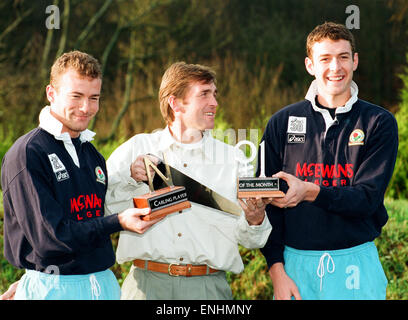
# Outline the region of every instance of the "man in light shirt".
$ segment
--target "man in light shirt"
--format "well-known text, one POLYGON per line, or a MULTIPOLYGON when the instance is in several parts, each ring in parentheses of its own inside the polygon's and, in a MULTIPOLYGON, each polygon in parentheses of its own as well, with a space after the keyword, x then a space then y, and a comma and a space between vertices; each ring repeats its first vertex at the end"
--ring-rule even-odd
MULTIPOLYGON (((243 211, 240 217, 192 202, 191 208, 167 216, 142 235, 131 232, 121 232, 116 254, 118 263, 133 261, 131 269, 122 286, 122 299, 232 299, 232 294, 225 275, 226 270, 237 273, 243 272, 244 266, 239 252, 238 243, 248 248, 260 248, 264 245, 272 229, 265 212, 265 201, 261 199, 246 199, 246 201, 239 201, 243 211)), ((148 193, 147 177, 143 159, 146 155, 154 155, 161 158, 164 152, 170 165, 226 198, 236 202, 237 177, 241 164, 236 160, 234 147, 212 138, 208 130, 213 129, 217 105, 216 96, 217 92, 215 74, 211 69, 204 66, 178 62, 169 67, 163 77, 159 92, 160 108, 167 125, 164 129, 151 134, 137 134, 115 150, 107 161, 109 184, 105 202, 107 212, 118 212, 119 208, 128 208, 133 206, 132 197, 148 193)), ((157 158, 150 156, 152 161, 157 162, 157 158)))

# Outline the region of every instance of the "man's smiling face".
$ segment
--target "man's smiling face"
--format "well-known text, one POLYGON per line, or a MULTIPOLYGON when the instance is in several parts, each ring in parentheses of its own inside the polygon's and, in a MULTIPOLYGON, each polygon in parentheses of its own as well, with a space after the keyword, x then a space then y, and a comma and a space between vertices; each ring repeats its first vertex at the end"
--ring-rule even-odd
POLYGON ((323 97, 326 101, 335 101, 342 105, 351 97, 350 88, 353 76, 353 72, 357 69, 358 63, 358 54, 355 52, 353 57, 350 42, 342 39, 334 41, 329 39, 325 39, 315 43, 312 48, 312 57, 305 58, 305 63, 307 71, 316 78, 319 95, 323 97))
POLYGON ((179 115, 184 125, 188 128, 203 131, 207 129, 213 129, 216 112, 218 104, 216 99, 217 91, 216 85, 212 82, 208 83, 200 82, 195 82, 190 85, 185 97, 182 100, 180 104, 182 111, 179 115))

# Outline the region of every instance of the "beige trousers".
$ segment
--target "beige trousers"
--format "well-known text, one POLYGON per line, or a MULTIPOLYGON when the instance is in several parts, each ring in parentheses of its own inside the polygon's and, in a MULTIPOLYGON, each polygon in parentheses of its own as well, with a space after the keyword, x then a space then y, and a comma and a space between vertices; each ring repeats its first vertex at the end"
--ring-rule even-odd
POLYGON ((132 265, 129 273, 125 279, 122 286, 121 297, 122 300, 232 300, 232 292, 226 278, 225 272, 221 271, 209 275, 188 277, 183 276, 175 277, 167 274, 140 269, 132 265))

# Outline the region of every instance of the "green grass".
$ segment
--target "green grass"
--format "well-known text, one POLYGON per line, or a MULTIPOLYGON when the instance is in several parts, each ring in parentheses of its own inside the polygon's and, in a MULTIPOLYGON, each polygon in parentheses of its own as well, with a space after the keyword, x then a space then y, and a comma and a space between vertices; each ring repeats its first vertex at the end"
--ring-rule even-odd
MULTIPOLYGON (((404 300, 408 299, 408 200, 396 200, 386 199, 385 203, 390 217, 380 236, 374 241, 377 247, 379 252, 380 259, 389 282, 387 289, 387 299, 394 300, 404 300)), ((239 275, 228 274, 228 278, 233 291, 234 299, 271 299, 273 294, 273 288, 267 270, 266 262, 259 250, 249 250, 241 247, 240 250, 245 266, 244 272, 239 275)))
MULTIPOLYGON (((389 282, 387 289, 387 299, 394 300, 408 300, 408 200, 395 200, 387 199, 385 202, 390 217, 380 237, 375 240, 379 253, 382 264, 389 282)), ((240 247, 240 252, 246 269, 239 275, 227 273, 227 279, 231 286, 234 298, 238 300, 245 299, 272 299, 273 293, 273 288, 267 270, 265 259, 259 250, 250 250, 240 247)), ((0 292, 4 292, 8 288, 9 284, 20 278, 24 271, 13 268, 4 258, 3 252, 0 252, 0 292)), ((116 263, 112 268, 121 286, 132 264, 129 262, 121 265, 116 263)), ((0 240, 0 246, 3 247, 3 239, 2 234, 3 220, 2 203, 0 203, 0 229, 1 233, 0 240)), ((118 234, 114 234, 112 238, 113 245, 116 249, 118 234)))
POLYGON ((387 299, 399 299, 408 300, 408 200, 386 200, 385 204, 389 212, 390 218, 383 231, 380 237, 375 240, 379 253, 379 255, 389 283, 387 289, 387 299))

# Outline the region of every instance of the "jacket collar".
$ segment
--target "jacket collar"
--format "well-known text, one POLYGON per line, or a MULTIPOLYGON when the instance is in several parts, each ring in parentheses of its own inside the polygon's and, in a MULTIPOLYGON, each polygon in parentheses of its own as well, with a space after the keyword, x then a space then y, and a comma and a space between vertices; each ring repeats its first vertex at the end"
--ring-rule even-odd
MULTIPOLYGON (((63 141, 64 146, 66 150, 71 157, 76 166, 80 168, 80 165, 77 153, 70 136, 68 132, 62 133, 63 124, 53 116, 50 112, 50 106, 45 106, 41 111, 39 117, 39 127, 40 127, 55 137, 55 139, 63 141)), ((80 138, 79 136, 81 142, 88 142, 92 140, 95 135, 95 133, 87 129, 80 133, 80 138)))
MULTIPOLYGON (((350 99, 346 102, 344 106, 338 107, 336 110, 336 114, 349 112, 352 108, 353 104, 358 100, 358 88, 357 84, 353 81, 351 83, 351 95, 350 99)), ((313 80, 311 84, 305 97, 305 99, 310 101, 314 110, 320 112, 323 110, 316 106, 315 99, 318 93, 317 82, 316 80, 313 80)))

